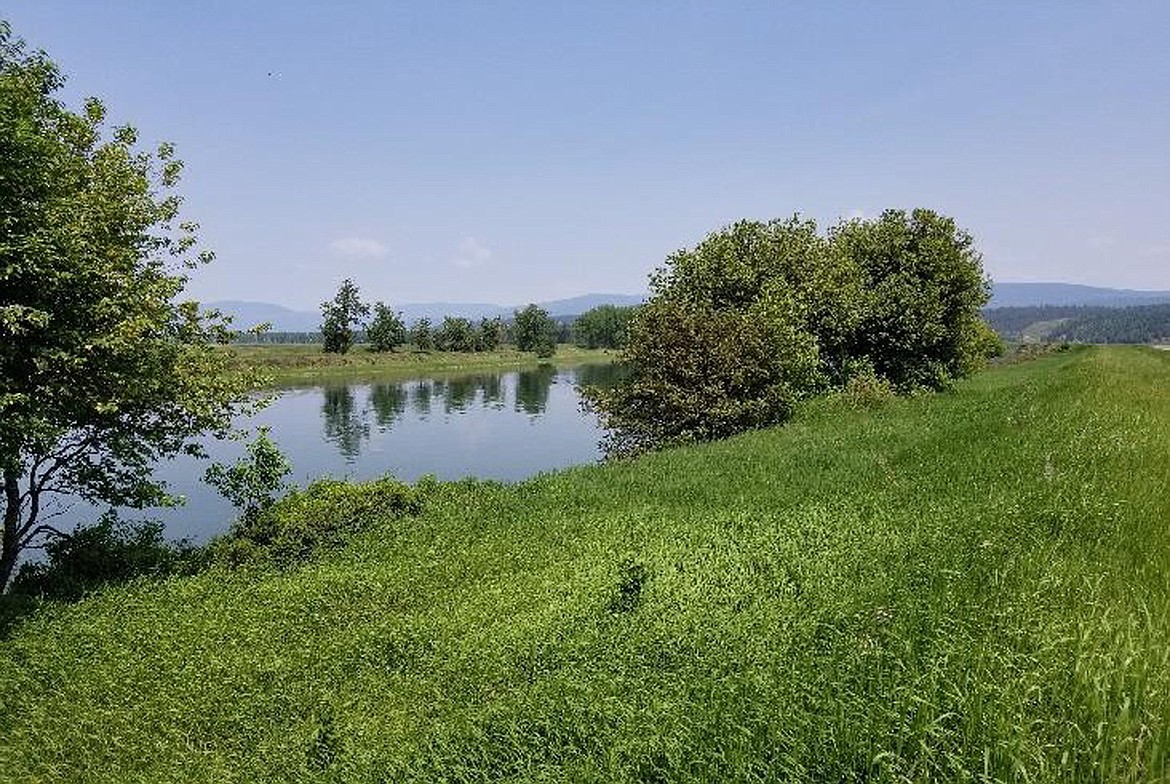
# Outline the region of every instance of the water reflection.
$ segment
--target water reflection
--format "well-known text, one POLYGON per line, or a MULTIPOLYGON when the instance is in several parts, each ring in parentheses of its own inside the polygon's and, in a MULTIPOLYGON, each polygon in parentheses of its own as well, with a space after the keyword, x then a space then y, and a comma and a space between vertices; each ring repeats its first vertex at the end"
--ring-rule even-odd
POLYGON ((384 430, 390 428, 405 412, 409 397, 409 391, 406 384, 380 383, 371 386, 369 398, 375 421, 378 427, 384 430))
POLYGON ((322 400, 321 409, 324 441, 332 444, 347 464, 356 463, 371 440, 371 420, 379 433, 385 433, 410 421, 424 421, 436 414, 447 420, 454 416, 471 434, 477 426, 475 418, 467 415, 490 410, 499 411, 510 409, 532 420, 545 416, 549 406, 551 391, 558 382, 572 388, 569 393, 575 397, 577 386, 613 384, 619 371, 612 365, 590 365, 559 371, 551 365, 541 365, 535 368, 507 373, 489 373, 400 382, 354 383, 332 383, 321 388, 322 400))
POLYGON ((536 369, 521 371, 518 375, 515 400, 515 410, 534 416, 542 414, 548 404, 549 392, 556 376, 556 369, 550 365, 540 365, 536 369))
POLYGON ((336 445, 347 462, 354 462, 360 453, 362 441, 369 435, 369 429, 364 410, 357 409, 353 387, 343 384, 323 387, 322 416, 325 438, 336 445))
MULTIPOLYGON (((428 473, 444 480, 473 476, 508 481, 522 480, 539 472, 595 461, 601 455, 597 445, 602 435, 595 417, 580 411, 579 385, 611 383, 618 372, 610 366, 582 367, 557 371, 549 367, 509 373, 484 373, 419 380, 339 383, 288 388, 255 417, 238 423, 242 427, 264 426, 294 466, 290 481, 300 486, 324 476, 365 480, 390 474, 409 483, 428 473)), ((184 456, 157 466, 157 476, 189 501, 182 507, 127 514, 127 519, 156 518, 164 522, 168 538, 191 538, 198 542, 223 531, 237 513, 224 499, 200 480, 207 464, 184 456)), ((230 464, 243 455, 243 443, 208 439, 202 442, 212 460, 230 464)), ((65 526, 95 519, 102 511, 78 501, 60 523, 65 526)))
POLYGON ((413 383, 410 397, 411 401, 411 407, 416 416, 424 418, 430 414, 431 408, 432 392, 431 381, 427 380, 421 380, 413 383))

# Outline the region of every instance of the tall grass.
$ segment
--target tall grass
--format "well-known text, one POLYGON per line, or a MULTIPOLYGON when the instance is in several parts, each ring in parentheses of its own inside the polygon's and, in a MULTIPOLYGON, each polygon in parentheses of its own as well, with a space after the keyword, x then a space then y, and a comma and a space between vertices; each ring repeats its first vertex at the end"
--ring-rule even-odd
POLYGON ((379 524, 346 548, 299 568, 281 571, 216 570, 197 577, 114 588, 78 605, 51 608, 16 629, 0 650, 0 780, 27 781, 1045 781, 1170 781, 1170 353, 1136 349, 1084 349, 989 372, 940 395, 859 406, 844 398, 815 402, 784 428, 614 464, 547 475, 517 486, 462 482, 436 490, 422 516, 379 524))

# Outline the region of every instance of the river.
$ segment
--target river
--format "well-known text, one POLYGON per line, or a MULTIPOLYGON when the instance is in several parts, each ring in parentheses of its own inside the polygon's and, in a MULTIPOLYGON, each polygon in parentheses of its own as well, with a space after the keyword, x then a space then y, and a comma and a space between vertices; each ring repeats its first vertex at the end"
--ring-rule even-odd
MULTIPOLYGON (((408 482, 430 473, 443 480, 473 477, 516 481, 550 470, 597 461, 602 433, 595 416, 580 410, 580 386, 612 384, 618 371, 614 365, 602 364, 557 369, 550 365, 516 371, 437 376, 423 379, 347 382, 332 379, 319 384, 283 387, 264 411, 237 424, 243 428, 268 427, 272 438, 294 467, 288 481, 302 486, 319 477, 365 480, 389 474, 408 482)), ((180 456, 159 466, 156 472, 186 503, 176 508, 121 512, 124 519, 151 518, 164 522, 166 537, 201 542, 225 530, 236 513, 229 504, 201 480, 208 462, 180 456)), ((206 440, 204 444, 213 462, 232 462, 244 453, 243 442, 206 440)), ((76 502, 64 520, 74 523, 93 521, 101 511, 76 502)))

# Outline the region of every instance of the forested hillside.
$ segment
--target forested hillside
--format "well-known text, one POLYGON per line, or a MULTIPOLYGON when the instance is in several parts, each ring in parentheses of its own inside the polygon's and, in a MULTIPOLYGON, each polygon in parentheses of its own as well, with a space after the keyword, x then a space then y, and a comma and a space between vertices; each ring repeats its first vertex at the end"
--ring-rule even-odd
POLYGON ((1129 307, 1045 306, 992 308, 985 311, 985 320, 1006 340, 1061 341, 1093 343, 1159 343, 1170 342, 1170 303, 1129 307))

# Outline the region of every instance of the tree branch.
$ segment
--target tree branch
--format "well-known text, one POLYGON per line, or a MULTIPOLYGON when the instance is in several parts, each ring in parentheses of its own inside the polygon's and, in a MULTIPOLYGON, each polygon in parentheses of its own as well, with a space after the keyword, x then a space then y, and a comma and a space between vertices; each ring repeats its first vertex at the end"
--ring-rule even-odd
MULTIPOLYGON (((41 524, 21 539, 19 543, 20 550, 33 547, 30 543, 38 536, 44 533, 50 534, 60 538, 66 538, 70 535, 61 531, 53 526, 46 524, 41 524)), ((37 547, 43 547, 43 545, 38 545, 37 547)))

